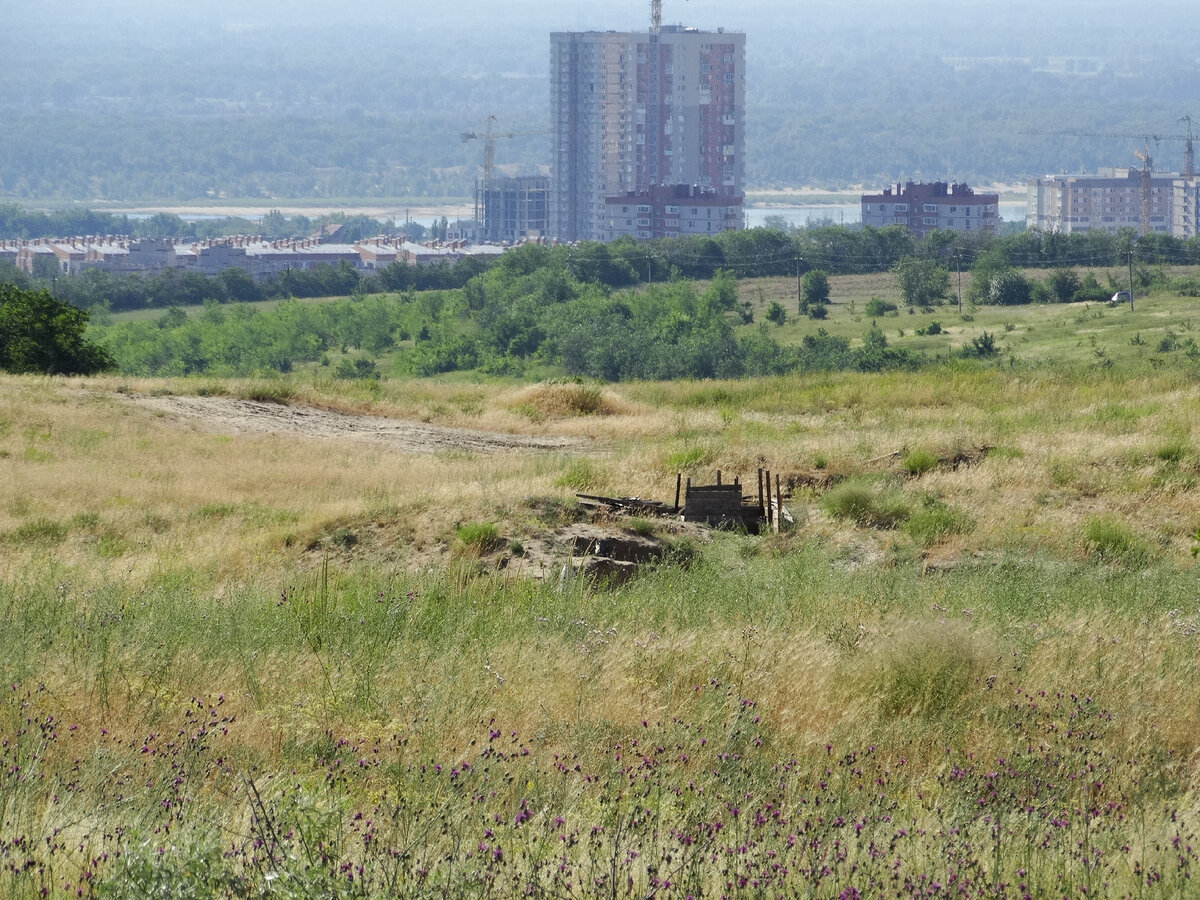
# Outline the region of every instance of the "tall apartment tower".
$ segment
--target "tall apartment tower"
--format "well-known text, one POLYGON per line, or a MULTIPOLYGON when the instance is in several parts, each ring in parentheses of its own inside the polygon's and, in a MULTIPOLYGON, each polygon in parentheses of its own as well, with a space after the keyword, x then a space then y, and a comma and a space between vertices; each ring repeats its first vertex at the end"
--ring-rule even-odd
POLYGON ((621 231, 643 237, 657 236, 649 231, 652 188, 688 186, 692 195, 729 200, 728 209, 737 209, 736 220, 725 215, 721 227, 741 227, 744 175, 745 34, 705 31, 679 26, 665 26, 657 31, 553 33, 551 37, 551 112, 553 137, 549 218, 551 235, 563 241, 606 240, 614 234, 608 201, 620 197, 635 208, 646 206, 646 228, 621 231))

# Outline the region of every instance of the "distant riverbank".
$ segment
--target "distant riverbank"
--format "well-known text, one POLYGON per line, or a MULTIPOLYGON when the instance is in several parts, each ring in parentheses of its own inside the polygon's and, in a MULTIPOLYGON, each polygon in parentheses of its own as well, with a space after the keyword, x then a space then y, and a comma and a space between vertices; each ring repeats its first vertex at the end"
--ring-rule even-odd
MULTIPOLYGON (((451 220, 471 218, 475 209, 471 199, 439 198, 409 202, 360 200, 341 204, 295 199, 265 204, 260 201, 239 202, 235 200, 203 203, 58 204, 45 206, 46 211, 77 205, 117 215, 145 218, 162 213, 176 215, 185 220, 205 220, 229 217, 243 218, 255 223, 276 209, 286 216, 365 215, 381 221, 414 222, 427 226, 443 217, 451 220)), ((746 218, 748 227, 762 226, 768 217, 777 217, 794 226, 802 227, 813 224, 857 225, 861 220, 860 196, 865 188, 838 190, 798 187, 748 192, 746 196, 746 218)), ((1000 193, 1000 217, 1006 221, 1024 221, 1026 205, 1024 187, 1019 185, 978 186, 977 191, 1000 193)), ((41 208, 41 204, 29 204, 29 208, 41 208)))

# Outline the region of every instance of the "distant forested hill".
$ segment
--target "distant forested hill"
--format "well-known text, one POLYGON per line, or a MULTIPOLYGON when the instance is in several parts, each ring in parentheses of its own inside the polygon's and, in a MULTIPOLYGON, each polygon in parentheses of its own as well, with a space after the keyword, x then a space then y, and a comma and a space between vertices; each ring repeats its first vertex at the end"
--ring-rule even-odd
MULTIPOLYGON (((618 0, 602 5, 545 0, 509 4, 464 0, 453 7, 351 0, 335 5, 308 0, 163 6, 146 0, 102 0, 53 10, 22 4, 5 11, 0 36, 0 197, 25 201, 307 197, 440 197, 468 195, 483 152, 479 142, 459 139, 495 114, 499 131, 536 132, 548 128, 548 33, 552 30, 642 27, 648 13, 643 0, 618 0)), ((1021 135, 1030 129, 1169 134, 1186 130, 1200 66, 1183 21, 1189 9, 1175 0, 1151 0, 1134 15, 1114 0, 1057 3, 1051 15, 1031 0, 974 3, 969 11, 946 2, 836 4, 823 0, 800 7, 778 0, 666 0, 667 20, 728 27, 748 32, 748 177, 752 186, 881 184, 903 177, 1009 180, 1051 171, 1135 164, 1139 140, 1021 135)), ((536 135, 499 141, 496 161, 509 172, 534 172, 548 161, 548 137, 536 135)), ((1183 144, 1171 139, 1151 147, 1158 168, 1180 168, 1183 144)))

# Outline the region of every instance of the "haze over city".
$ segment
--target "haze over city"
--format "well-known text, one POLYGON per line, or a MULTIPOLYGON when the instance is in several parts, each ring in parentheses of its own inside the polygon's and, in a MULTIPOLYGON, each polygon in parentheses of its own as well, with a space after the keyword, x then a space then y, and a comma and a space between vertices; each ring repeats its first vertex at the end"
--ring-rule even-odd
MULTIPOLYGON (((30 4, 13 5, 0 38, 1 106, 7 125, 0 137, 0 196, 37 203, 201 199, 207 197, 465 197, 479 168, 479 147, 459 141, 460 133, 481 130, 490 114, 506 132, 543 131, 548 119, 549 33, 554 30, 626 30, 647 27, 649 3, 625 0, 601 5, 538 0, 505 5, 471 0, 446 11, 432 4, 303 3, 173 5, 122 2, 68 4, 50 18, 30 4)), ((1135 164, 1136 140, 1038 136, 1022 131, 1069 130, 1127 134, 1168 133, 1190 111, 1197 66, 1182 2, 1143 4, 1130 28, 1128 7, 1115 2, 1038 3, 814 3, 666 0, 664 21, 747 33, 747 187, 754 191, 800 186, 875 188, 910 177, 1009 183, 1049 172, 1135 164)), ((545 136, 508 140, 497 160, 508 174, 543 172, 549 161, 545 136)), ((1179 168, 1180 147, 1162 151, 1163 166, 1179 168)))

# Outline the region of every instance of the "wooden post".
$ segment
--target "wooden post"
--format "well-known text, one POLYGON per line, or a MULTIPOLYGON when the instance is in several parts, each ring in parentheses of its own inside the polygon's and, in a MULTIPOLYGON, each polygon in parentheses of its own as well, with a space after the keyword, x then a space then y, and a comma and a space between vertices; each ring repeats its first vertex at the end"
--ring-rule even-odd
POLYGON ((759 513, 761 518, 765 513, 763 483, 763 470, 760 466, 757 471, 758 481, 758 497, 759 513))
POLYGON ((777 473, 775 477, 776 503, 776 510, 774 530, 777 534, 781 528, 782 512, 782 500, 779 474, 777 473))
POLYGON ((717 469, 716 474, 716 482, 717 486, 721 486, 722 480, 721 471, 717 469))
POLYGON ((676 513, 680 510, 680 496, 682 480, 682 474, 677 472, 677 479, 674 508, 676 513))
POLYGON ((769 528, 772 524, 773 516, 771 498, 771 474, 769 468, 765 472, 765 507, 764 514, 769 528))

